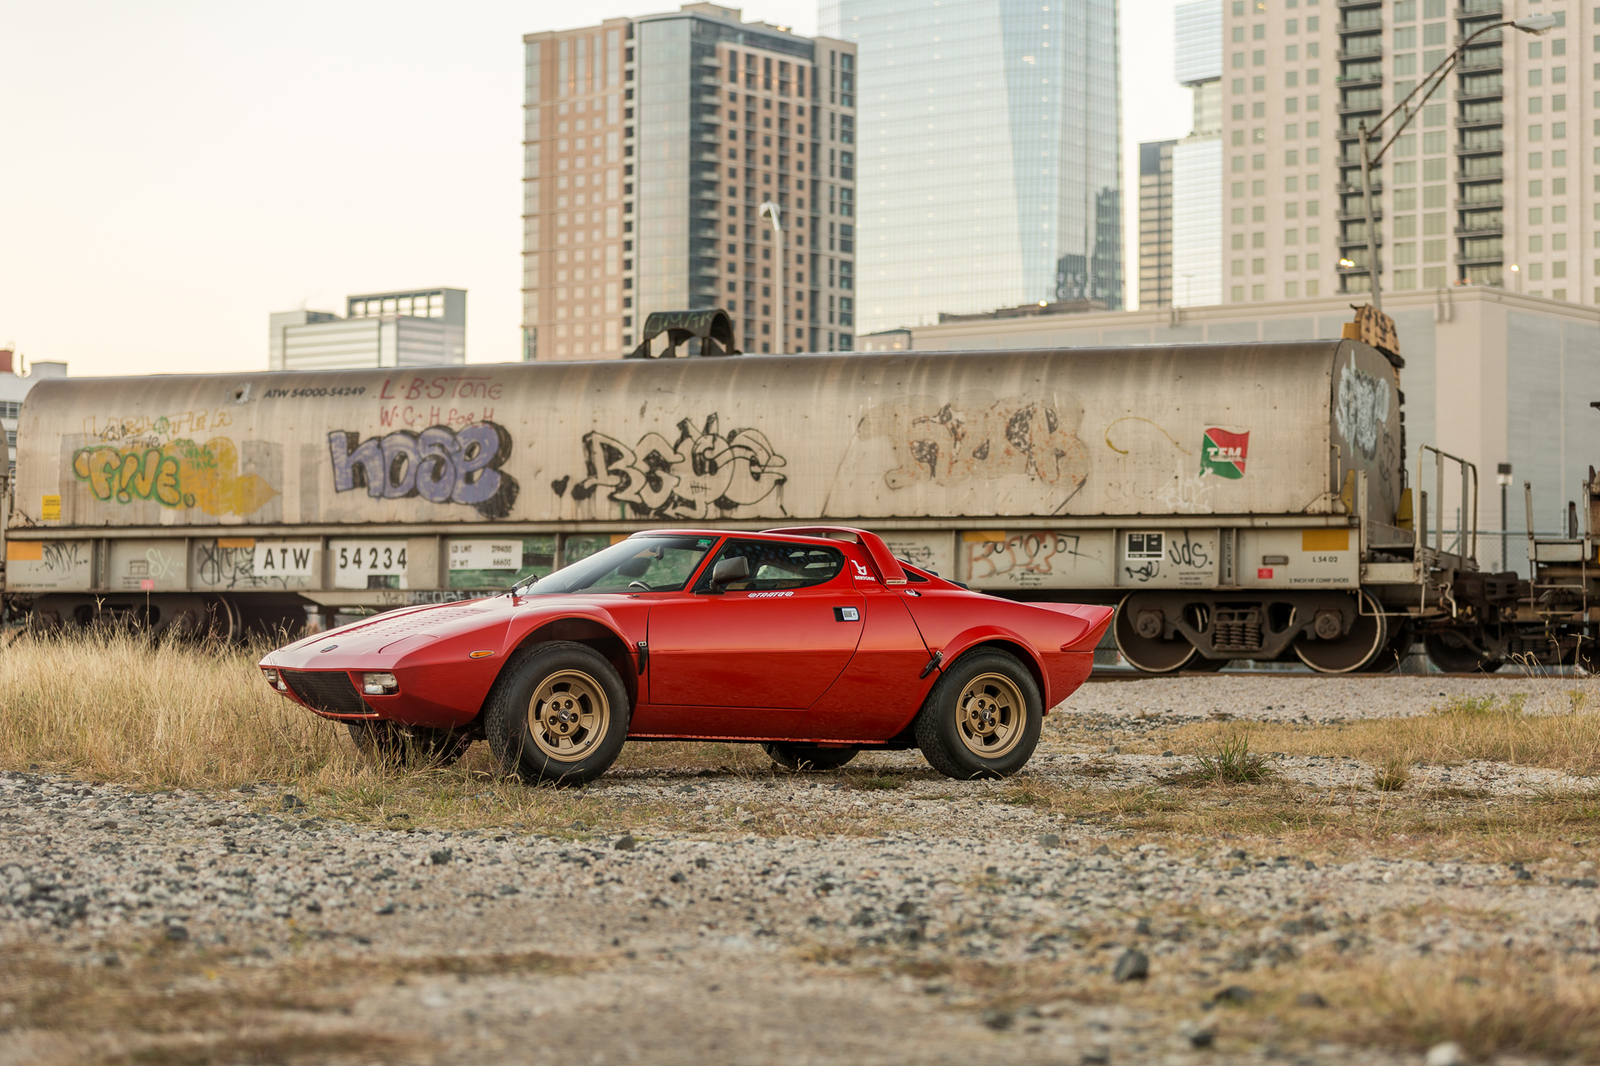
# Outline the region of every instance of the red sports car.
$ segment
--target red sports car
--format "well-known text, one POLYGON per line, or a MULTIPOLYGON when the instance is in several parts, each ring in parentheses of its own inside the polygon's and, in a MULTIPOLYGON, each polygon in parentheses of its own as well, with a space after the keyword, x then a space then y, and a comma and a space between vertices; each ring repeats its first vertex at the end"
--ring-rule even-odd
POLYGON ((980 594, 898 560, 870 531, 807 526, 754 533, 686 530, 640 532, 588 558, 490 599, 400 610, 289 644, 259 663, 272 688, 326 718, 347 722, 359 745, 398 757, 454 758, 474 739, 486 737, 505 770, 531 782, 586 783, 608 769, 626 740, 679 739, 759 742, 781 766, 829 769, 844 765, 861 749, 920 749, 934 769, 955 778, 1010 776, 1027 763, 1037 743, 1045 710, 1074 692, 1090 673, 1093 652, 1114 612, 1106 606, 1020 603, 980 594))

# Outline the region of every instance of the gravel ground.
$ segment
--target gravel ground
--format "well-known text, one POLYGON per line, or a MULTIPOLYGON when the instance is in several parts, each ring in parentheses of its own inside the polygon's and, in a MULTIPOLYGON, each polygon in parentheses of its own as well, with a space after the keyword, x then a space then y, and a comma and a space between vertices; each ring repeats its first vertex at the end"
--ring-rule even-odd
MULTIPOLYGON (((571 972, 484 972, 387 978, 360 987, 344 1012, 293 1024, 402 1040, 385 1051, 307 1054, 303 1061, 767 1063, 1014 1063, 1189 1062, 1418 1063, 1421 1056, 1298 1040, 1230 1001, 1294 984, 1296 960, 1331 957, 1382 961, 1478 955, 1508 947, 1567 958, 1600 954, 1594 865, 1580 840, 1571 859, 1519 866, 1377 857, 1329 860, 1193 839, 1148 840, 997 799, 1026 781, 1114 789, 1156 780, 1187 760, 1105 751, 1148 721, 1228 715, 1298 721, 1423 712, 1443 694, 1533 692, 1532 683, 1423 678, 1271 679, 1224 676, 1089 685, 1049 723, 1039 757, 1012 783, 954 783, 919 774, 888 791, 849 785, 830 775, 765 778, 666 770, 616 772, 589 791, 616 804, 698 806, 706 831, 591 834, 580 823, 552 836, 507 829, 460 832, 356 826, 316 816, 269 782, 233 794, 144 793, 32 771, 0 775, 0 951, 66 961, 88 973, 159 946, 203 958, 225 973, 325 958, 372 966, 417 956, 542 951, 576 960, 571 972), (749 836, 750 812, 778 805, 794 835, 749 836), (809 839, 805 825, 844 817, 881 830, 809 839), (1148 980, 1117 982, 1133 951, 1148 960, 1148 980), (1028 994, 1029 972, 1052 974, 1051 998, 1028 994), (986 989, 962 973, 1016 974, 986 989)), ((77 1062, 126 1050, 113 1036, 37 1030, 7 1022, 16 1005, 0 1001, 0 1062, 77 1062)), ((1453 781, 1508 794, 1594 785, 1541 771, 1477 764, 1453 769, 1453 781)), ((1314 790, 1370 782, 1372 767, 1341 759, 1283 759, 1284 776, 1314 790)), ((891 774, 921 764, 914 752, 865 757, 868 768, 891 774)))

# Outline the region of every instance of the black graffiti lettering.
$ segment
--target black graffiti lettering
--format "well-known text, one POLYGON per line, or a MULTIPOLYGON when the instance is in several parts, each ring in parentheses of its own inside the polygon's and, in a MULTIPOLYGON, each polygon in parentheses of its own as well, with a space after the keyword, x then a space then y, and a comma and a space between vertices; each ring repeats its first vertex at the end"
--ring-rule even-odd
POLYGON ((1181 534, 1182 540, 1180 545, 1176 538, 1170 538, 1167 553, 1169 561, 1178 566, 1202 570, 1208 569, 1211 564, 1211 558, 1207 549, 1203 543, 1193 541, 1186 530, 1181 534))
MULTIPOLYGON (((632 445, 604 433, 592 432, 583 435, 586 477, 571 487, 571 499, 582 503, 603 490, 607 499, 627 507, 637 518, 718 518, 760 502, 782 488, 787 476, 777 471, 787 463, 758 429, 739 428, 722 435, 718 427, 718 414, 712 413, 698 429, 690 419, 680 421, 675 443, 657 433, 647 433, 632 445)), ((558 496, 568 484, 566 478, 551 483, 558 496)))

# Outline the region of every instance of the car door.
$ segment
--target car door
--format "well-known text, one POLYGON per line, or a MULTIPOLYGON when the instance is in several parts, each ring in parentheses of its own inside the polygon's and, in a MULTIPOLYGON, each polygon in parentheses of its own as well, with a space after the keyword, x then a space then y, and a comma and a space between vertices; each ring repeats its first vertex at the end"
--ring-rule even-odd
POLYGON ((814 704, 848 665, 861 638, 864 597, 853 585, 842 549, 825 545, 734 537, 724 544, 688 596, 677 596, 651 607, 648 625, 650 704, 682 707, 804 709, 814 704), (719 560, 743 555, 750 564, 750 577, 714 591, 709 578, 719 560))

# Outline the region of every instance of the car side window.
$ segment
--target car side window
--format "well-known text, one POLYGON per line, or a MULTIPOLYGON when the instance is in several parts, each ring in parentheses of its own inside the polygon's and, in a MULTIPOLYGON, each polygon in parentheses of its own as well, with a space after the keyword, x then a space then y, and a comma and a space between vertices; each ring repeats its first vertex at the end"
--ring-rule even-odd
POLYGON ((742 556, 749 560, 750 578, 726 585, 727 591, 767 591, 796 589, 819 585, 831 580, 846 568, 843 551, 825 546, 741 539, 735 538, 727 542, 706 571, 697 587, 701 591, 709 590, 711 573, 720 560, 742 556))

